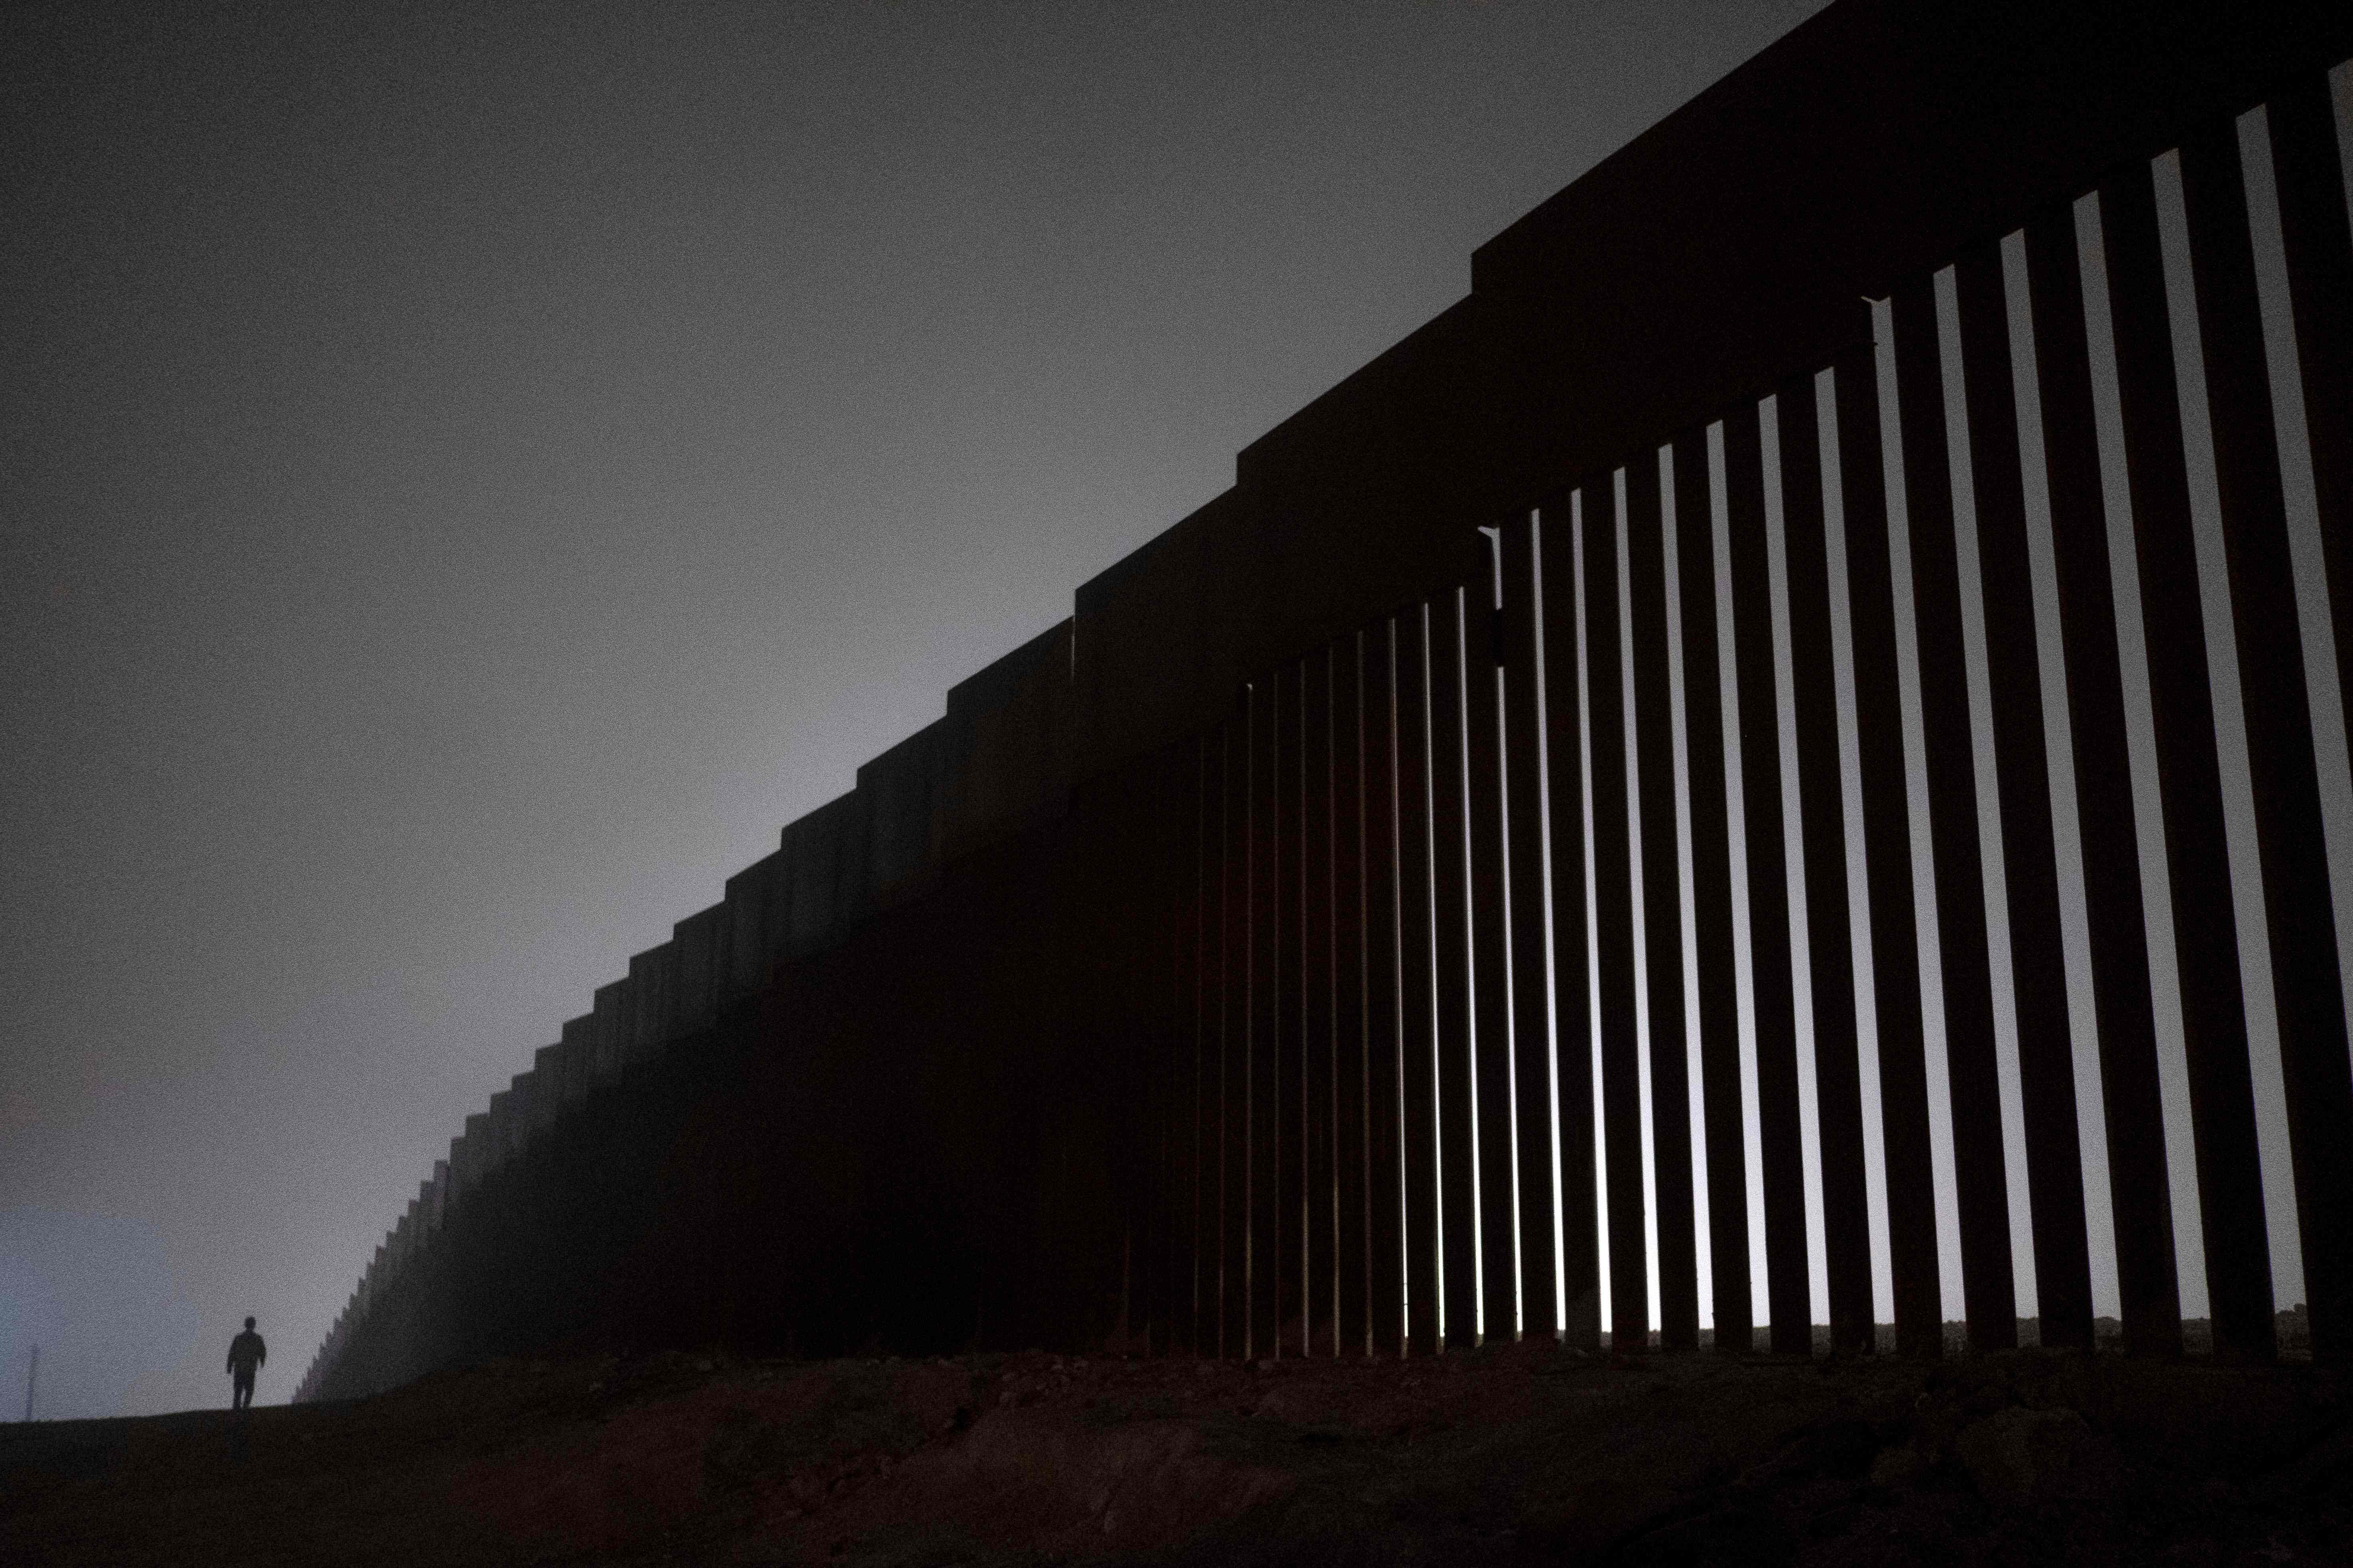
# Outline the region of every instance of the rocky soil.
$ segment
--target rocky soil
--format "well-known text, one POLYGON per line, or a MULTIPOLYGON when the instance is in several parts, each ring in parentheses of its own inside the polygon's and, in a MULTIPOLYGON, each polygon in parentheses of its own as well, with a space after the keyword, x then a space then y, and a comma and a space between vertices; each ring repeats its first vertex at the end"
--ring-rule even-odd
POLYGON ((335 1405, 0 1427, 0 1563, 473 1563, 1179 1564, 2138 1563, 2203 1565, 2353 1563, 2353 1430, 2341 1374, 2307 1366, 2160 1365, 2029 1352, 1940 1363, 1779 1362, 1715 1356, 1583 1357, 1547 1345, 1382 1363, 1219 1364, 1025 1355, 789 1363, 664 1356, 499 1363, 438 1375, 379 1398, 335 1405))

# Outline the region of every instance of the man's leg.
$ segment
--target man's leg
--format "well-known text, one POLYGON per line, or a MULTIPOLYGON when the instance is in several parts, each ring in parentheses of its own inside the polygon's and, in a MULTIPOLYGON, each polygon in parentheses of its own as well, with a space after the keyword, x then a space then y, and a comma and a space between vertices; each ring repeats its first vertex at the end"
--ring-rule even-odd
POLYGON ((254 1388, 255 1380, 251 1373, 240 1373, 235 1377, 233 1394, 233 1407, 241 1410, 249 1406, 254 1388))

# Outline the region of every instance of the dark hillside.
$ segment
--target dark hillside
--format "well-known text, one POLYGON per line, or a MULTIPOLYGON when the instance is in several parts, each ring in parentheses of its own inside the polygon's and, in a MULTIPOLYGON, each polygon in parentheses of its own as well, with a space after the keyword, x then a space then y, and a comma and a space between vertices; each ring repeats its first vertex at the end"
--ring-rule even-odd
POLYGON ((2353 1558, 2353 1437, 2339 1373, 2301 1366, 2237 1369, 2021 1352, 1948 1363, 1743 1362, 1692 1355, 1613 1361, 1528 1349, 1388 1363, 1246 1365, 1022 1356, 733 1364, 688 1358, 490 1363, 360 1402, 0 1428, 0 1561, 12 1564, 747 1563, 2340 1563, 2353 1558))

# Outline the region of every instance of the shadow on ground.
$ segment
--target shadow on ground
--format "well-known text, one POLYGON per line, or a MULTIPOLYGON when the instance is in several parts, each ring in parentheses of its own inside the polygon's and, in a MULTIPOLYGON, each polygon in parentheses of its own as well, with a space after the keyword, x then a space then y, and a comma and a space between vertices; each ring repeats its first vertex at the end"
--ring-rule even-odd
POLYGON ((0 1428, 0 1563, 642 1563, 1014 1564, 1079 1560, 1154 1564, 2154 1563, 2189 1567, 2353 1561, 2353 1430, 2335 1371, 2135 1363, 2030 1351, 1927 1366, 1870 1359, 1840 1364, 1655 1355, 1620 1362, 1519 1347, 1396 1363, 1240 1365, 1014 1355, 922 1362, 734 1363, 682 1356, 501 1363, 436 1375, 383 1397, 341 1404, 0 1428))

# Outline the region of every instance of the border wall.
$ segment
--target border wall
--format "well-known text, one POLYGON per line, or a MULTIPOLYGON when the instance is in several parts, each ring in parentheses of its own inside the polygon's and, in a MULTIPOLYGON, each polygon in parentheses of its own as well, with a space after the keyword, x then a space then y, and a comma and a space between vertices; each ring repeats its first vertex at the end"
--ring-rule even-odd
POLYGON ((473 1357, 572 1343, 722 1343, 799 1352, 1092 1344, 1232 1355, 1419 1352, 1516 1331, 1599 1344, 1606 1318, 1670 1349, 1698 1344, 1703 1277, 1719 1344, 1810 1347, 1810 1269, 1825 1272, 1833 1341, 1873 1343, 1873 1278, 1890 1279, 1895 1342, 1923 1355, 1942 1345, 1936 1204, 1956 1208, 1969 1343, 2016 1341, 2012 1192, 2031 1213, 2033 1312, 2044 1343, 2092 1344, 2091 1211, 2105 1209, 2127 1348, 2179 1353, 2181 1227, 2200 1235, 2218 1353, 2277 1352, 2242 928, 2264 930, 2313 1351, 2353 1352, 2353 1089, 2320 773, 2353 672, 2306 668, 2316 647, 2353 659, 2353 280, 2340 98, 2353 13, 2331 5, 1902 4, 1839 0, 1477 250, 1468 296, 1240 454, 1234 487, 1077 591, 1074 616, 951 690, 944 718, 889 751, 607 986, 456 1138, 375 1255, 297 1396, 347 1397, 473 1357), (2263 899, 2233 905, 2206 599, 2226 597, 2263 899), (2176 973, 2199 1212, 2174 1214, 2153 972, 2176 973), (2148 712, 2161 819, 2137 821, 2131 725, 2148 712), (2084 922, 2088 973, 2067 973, 2062 907, 2084 922), (2002 1082, 2021 1104, 2024 1161, 2007 1160, 2002 1082), (2069 984, 2090 988, 2097 1037, 2076 1037, 2069 984), (1902 741, 1909 707, 1926 774, 1915 799, 1902 741), (2008 985, 1998 991, 1988 907, 2007 925, 2008 985), (2164 904, 2174 951, 2152 950, 2147 910, 2164 904))

